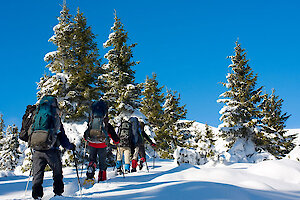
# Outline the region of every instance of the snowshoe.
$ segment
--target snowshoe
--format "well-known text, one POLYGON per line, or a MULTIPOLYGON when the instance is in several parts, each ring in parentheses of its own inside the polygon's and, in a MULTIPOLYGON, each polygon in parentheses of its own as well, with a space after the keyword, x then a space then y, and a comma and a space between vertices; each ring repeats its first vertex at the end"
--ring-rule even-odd
POLYGON ((95 183, 95 179, 93 178, 91 179, 85 179, 82 185, 84 188, 88 188, 93 186, 95 183))

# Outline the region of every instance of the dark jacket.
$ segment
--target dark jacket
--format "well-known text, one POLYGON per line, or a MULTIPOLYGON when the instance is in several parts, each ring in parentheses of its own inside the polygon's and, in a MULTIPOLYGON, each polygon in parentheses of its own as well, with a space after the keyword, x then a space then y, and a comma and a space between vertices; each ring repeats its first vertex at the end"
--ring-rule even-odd
MULTIPOLYGON (((58 141, 62 147, 63 147, 70 150, 70 148, 71 150, 73 146, 70 142, 67 136, 66 137, 65 131, 62 124, 61 123, 60 132, 58 135, 58 141)), ((60 145, 57 145, 57 149, 59 146, 60 145)))

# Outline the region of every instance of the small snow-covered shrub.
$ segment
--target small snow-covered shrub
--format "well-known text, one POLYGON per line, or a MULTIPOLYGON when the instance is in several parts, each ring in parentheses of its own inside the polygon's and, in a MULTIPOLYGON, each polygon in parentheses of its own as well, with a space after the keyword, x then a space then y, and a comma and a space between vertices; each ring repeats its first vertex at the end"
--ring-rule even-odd
POLYGON ((186 149, 181 147, 177 147, 177 148, 174 152, 173 157, 174 155, 174 162, 176 162, 179 166, 182 163, 188 163, 194 165, 199 165, 200 163, 200 154, 194 150, 192 149, 186 149))

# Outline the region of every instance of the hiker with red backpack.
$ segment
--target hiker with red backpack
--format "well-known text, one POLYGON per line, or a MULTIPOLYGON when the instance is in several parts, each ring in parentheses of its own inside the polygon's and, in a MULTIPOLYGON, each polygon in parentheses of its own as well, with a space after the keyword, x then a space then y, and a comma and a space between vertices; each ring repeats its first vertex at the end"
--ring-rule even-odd
POLYGON ((64 187, 62 169, 62 165, 59 147, 60 145, 69 150, 75 150, 75 145, 69 142, 69 140, 66 135, 61 121, 57 101, 55 97, 50 95, 44 95, 39 102, 37 106, 28 106, 22 120, 22 133, 20 138, 28 143, 29 147, 33 150, 32 161, 33 180, 32 183, 32 197, 35 199, 41 199, 43 196, 43 188, 42 186, 45 168, 48 163, 53 172, 53 191, 56 196, 61 196, 64 191, 64 187))
POLYGON ((106 174, 107 166, 106 162, 107 154, 107 147, 112 139, 115 145, 119 143, 119 138, 116 133, 112 125, 108 122, 108 118, 107 114, 108 112, 108 108, 106 104, 103 100, 93 102, 91 109, 91 114, 89 118, 88 127, 84 134, 84 139, 88 142, 89 150, 89 164, 87 168, 86 178, 83 185, 92 184, 96 183, 94 177, 97 166, 97 157, 98 155, 99 167, 98 182, 107 180, 107 172, 106 174))
POLYGON ((144 122, 139 122, 138 118, 136 117, 132 117, 128 120, 131 122, 133 131, 133 140, 132 153, 133 151, 132 160, 132 167, 131 172, 135 172, 137 171, 138 161, 138 157, 140 157, 139 169, 141 170, 143 167, 143 163, 147 162, 146 161, 146 156, 144 142, 145 144, 145 139, 150 143, 152 147, 156 147, 156 145, 145 132, 144 129, 144 122))

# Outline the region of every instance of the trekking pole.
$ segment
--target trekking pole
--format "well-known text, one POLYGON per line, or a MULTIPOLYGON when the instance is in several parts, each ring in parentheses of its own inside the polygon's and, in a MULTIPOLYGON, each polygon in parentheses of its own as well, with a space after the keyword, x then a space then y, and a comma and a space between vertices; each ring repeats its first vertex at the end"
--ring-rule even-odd
POLYGON ((30 178, 32 174, 32 167, 31 167, 28 179, 25 190, 24 196, 26 197, 26 195, 28 188, 30 180, 30 178))
POLYGON ((115 171, 116 163, 117 163, 118 149, 118 144, 116 144, 117 150, 116 148, 117 153, 116 151, 115 163, 113 169, 113 171, 115 171))
POLYGON ((149 170, 146 159, 145 160, 146 166, 148 172, 149 174, 149 170))
POLYGON ((77 151, 73 150, 73 153, 75 165, 76 171, 78 182, 78 184, 80 192, 80 196, 82 196, 82 192, 80 180, 78 170, 78 166, 77 168, 78 165, 76 156, 76 152, 77 151))
POLYGON ((80 178, 82 178, 83 168, 85 159, 86 151, 87 142, 85 139, 85 144, 83 158, 83 162, 81 168, 81 174, 80 178))
POLYGON ((152 167, 154 170, 155 166, 155 162, 156 154, 155 156, 156 152, 157 151, 154 151, 153 163, 153 167, 152 167))
MULTIPOLYGON (((33 168, 33 162, 30 164, 32 165, 30 169, 28 180, 26 186, 24 195, 26 198, 26 195, 28 188, 30 180, 31 174, 32 176, 33 168)), ((33 150, 31 149, 30 148, 31 152, 31 157, 33 154, 33 150)))

